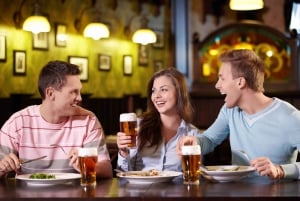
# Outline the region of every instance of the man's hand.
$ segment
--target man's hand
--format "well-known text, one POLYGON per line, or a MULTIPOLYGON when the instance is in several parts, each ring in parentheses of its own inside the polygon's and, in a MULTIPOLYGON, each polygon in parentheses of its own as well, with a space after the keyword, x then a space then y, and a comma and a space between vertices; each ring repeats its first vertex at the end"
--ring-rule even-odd
POLYGON ((181 147, 185 145, 197 145, 197 138, 194 136, 185 136, 181 138, 180 138, 177 144, 176 151, 177 149, 177 153, 180 157, 181 155, 181 147))
POLYGON ((12 171, 16 171, 21 167, 20 164, 19 158, 13 153, 11 153, 9 154, 4 156, 0 162, 0 169, 2 176, 5 173, 12 171))
POLYGON ((262 176, 267 176, 272 179, 280 179, 284 178, 284 172, 280 165, 276 165, 271 162, 269 158, 265 157, 260 157, 250 161, 251 166, 255 168, 258 173, 262 176))
POLYGON ((73 167, 73 168, 79 172, 80 172, 79 162, 78 157, 78 150, 74 149, 72 149, 68 155, 69 159, 70 159, 69 164, 69 166, 73 167))

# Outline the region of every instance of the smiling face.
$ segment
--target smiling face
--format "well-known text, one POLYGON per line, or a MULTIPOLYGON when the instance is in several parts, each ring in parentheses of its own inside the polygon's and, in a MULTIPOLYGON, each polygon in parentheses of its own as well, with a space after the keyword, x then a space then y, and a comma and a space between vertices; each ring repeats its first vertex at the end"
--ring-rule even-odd
POLYGON ((231 68, 231 64, 227 62, 224 63, 223 62, 219 71, 219 78, 215 86, 220 92, 222 94, 226 95, 225 99, 226 107, 231 108, 239 105, 239 102, 241 98, 241 88, 244 83, 244 78, 240 77, 234 79, 232 73, 231 68))
POLYGON ((78 104, 82 101, 81 97, 80 92, 82 85, 80 81, 80 77, 77 75, 67 75, 66 78, 65 83, 62 88, 58 90, 54 89, 52 99, 54 100, 52 105, 57 114, 62 117, 70 116, 75 114, 78 104))
POLYGON ((160 76, 155 79, 153 83, 152 90, 151 99, 155 107, 160 114, 170 115, 171 114, 177 113, 176 106, 177 102, 177 98, 176 89, 170 77, 166 76, 160 76))

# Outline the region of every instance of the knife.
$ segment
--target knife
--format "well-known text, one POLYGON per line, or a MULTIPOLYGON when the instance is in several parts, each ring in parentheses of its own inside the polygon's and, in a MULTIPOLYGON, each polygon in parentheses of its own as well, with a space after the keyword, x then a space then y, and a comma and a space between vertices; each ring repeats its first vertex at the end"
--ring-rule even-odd
POLYGON ((26 160, 24 161, 20 160, 20 164, 23 165, 21 164, 29 163, 35 161, 40 160, 48 156, 45 155, 34 159, 26 160))

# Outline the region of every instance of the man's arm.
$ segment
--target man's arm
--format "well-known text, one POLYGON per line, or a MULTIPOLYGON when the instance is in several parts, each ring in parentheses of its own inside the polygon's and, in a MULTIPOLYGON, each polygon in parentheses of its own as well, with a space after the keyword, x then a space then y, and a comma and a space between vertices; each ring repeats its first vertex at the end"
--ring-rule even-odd
POLYGON ((113 174, 112 172, 112 168, 111 161, 109 160, 102 160, 97 163, 97 167, 96 171, 97 175, 97 178, 112 178, 113 174))

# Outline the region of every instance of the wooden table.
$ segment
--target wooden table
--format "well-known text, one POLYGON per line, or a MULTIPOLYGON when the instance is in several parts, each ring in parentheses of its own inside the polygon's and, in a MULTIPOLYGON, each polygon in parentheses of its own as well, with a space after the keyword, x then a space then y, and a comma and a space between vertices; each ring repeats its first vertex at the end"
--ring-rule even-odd
POLYGON ((182 178, 177 179, 173 182, 167 183, 143 184, 143 185, 130 184, 125 180, 116 178, 105 180, 99 180, 95 189, 85 190, 81 187, 78 181, 71 184, 59 185, 44 187, 30 186, 23 182, 12 180, 2 181, 0 185, 0 200, 22 201, 25 200, 37 201, 41 200, 45 201, 50 200, 76 201, 88 199, 88 200, 133 201, 174 201, 178 200, 187 201, 201 201, 224 200, 228 201, 247 200, 300 200, 300 181, 271 181, 268 179, 259 177, 257 178, 241 180, 237 182, 227 183, 212 183, 205 180, 201 180, 200 185, 190 186, 182 184, 182 178))

